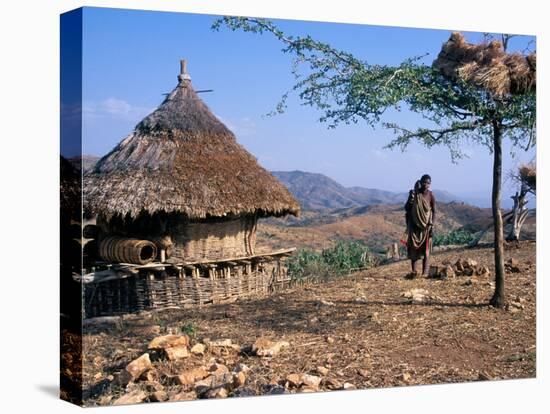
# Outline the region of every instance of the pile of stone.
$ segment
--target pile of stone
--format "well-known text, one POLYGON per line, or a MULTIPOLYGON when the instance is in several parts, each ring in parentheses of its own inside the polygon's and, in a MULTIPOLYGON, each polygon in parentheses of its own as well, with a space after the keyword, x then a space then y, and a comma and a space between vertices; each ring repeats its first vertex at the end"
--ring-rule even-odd
POLYGON ((281 394, 318 392, 322 389, 327 390, 351 390, 356 389, 354 384, 347 382, 343 382, 330 375, 327 367, 321 366, 316 369, 316 375, 305 373, 292 373, 279 380, 273 379, 270 383, 265 385, 263 391, 264 394, 281 394))
POLYGON ((170 334, 154 338, 148 345, 148 352, 143 354, 129 363, 117 376, 115 384, 125 388, 126 393, 114 401, 114 405, 134 404, 146 401, 168 401, 193 400, 199 398, 225 398, 245 385, 249 369, 246 365, 239 363, 231 370, 213 357, 208 363, 184 371, 176 375, 162 374, 154 368, 153 361, 176 361, 193 356, 203 357, 207 349, 214 354, 221 348, 236 350, 241 348, 229 340, 207 341, 190 346, 190 338, 186 335, 176 335, 170 334))
MULTIPOLYGON (((111 403, 115 405, 134 404, 146 401, 168 401, 191 400, 202 398, 225 398, 229 396, 246 396, 255 394, 254 390, 246 388, 247 372, 251 369, 240 362, 231 370, 223 363, 226 359, 220 358, 230 352, 244 352, 248 349, 251 354, 261 358, 272 358, 291 345, 285 341, 274 341, 263 337, 259 338, 250 346, 244 348, 228 339, 211 340, 207 338, 192 345, 188 336, 184 334, 169 334, 156 337, 147 345, 147 352, 130 362, 115 378, 115 384, 123 388, 127 392, 111 403), (174 374, 161 373, 154 365, 158 361, 160 366, 166 366, 168 362, 180 361, 191 357, 188 366, 197 361, 196 367, 174 374), (204 357, 208 353, 211 358, 205 363, 204 357)), ((319 384, 315 376, 307 375, 299 380, 307 387, 314 390, 319 384)))
POLYGON ((485 277, 491 274, 490 270, 487 266, 478 264, 478 262, 470 258, 456 260, 454 264, 447 260, 442 262, 441 266, 431 266, 429 276, 432 278, 437 278, 442 279, 453 278, 457 276, 480 276, 485 277))

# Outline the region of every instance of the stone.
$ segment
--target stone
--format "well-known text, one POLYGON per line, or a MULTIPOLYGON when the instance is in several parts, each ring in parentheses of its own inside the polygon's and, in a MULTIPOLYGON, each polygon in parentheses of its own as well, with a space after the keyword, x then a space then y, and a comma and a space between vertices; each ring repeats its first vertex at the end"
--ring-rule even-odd
POLYGON ((223 387, 227 388, 231 388, 233 385, 234 380, 234 376, 233 373, 226 372, 221 374, 216 375, 212 375, 206 379, 211 378, 211 388, 223 387))
POLYGON ((302 384, 306 386, 307 387, 314 389, 318 389, 321 382, 321 378, 320 377, 308 374, 302 374, 301 379, 302 384))
POLYGON ((300 374, 290 374, 285 377, 286 384, 287 382, 290 387, 299 387, 302 383, 302 378, 300 374))
POLYGON ((239 388, 233 392, 232 396, 237 397, 246 397, 255 396, 257 395, 255 390, 251 388, 239 388))
POLYGON ((214 376, 209 376, 199 381, 195 382, 194 387, 195 391, 199 394, 201 394, 212 388, 213 380, 214 380, 214 376))
POLYGON ((279 385, 268 385, 268 387, 266 387, 266 391, 265 394, 268 395, 274 395, 287 394, 288 392, 285 388, 279 385))
POLYGON ((367 299, 363 296, 360 296, 355 298, 355 302, 358 303, 366 304, 368 303, 367 299))
POLYGON ((124 386, 131 382, 135 381, 143 374, 148 370, 152 369, 152 364, 149 357, 149 353, 145 353, 139 357, 128 364, 123 371, 119 374, 118 379, 118 383, 124 386))
POLYGON ((157 391, 161 391, 164 390, 164 386, 157 381, 147 381, 140 384, 144 390, 150 393, 157 391))
POLYGON ((172 347, 166 348, 164 349, 164 353, 167 359, 171 361, 174 361, 189 357, 190 355, 189 351, 187 347, 188 346, 174 346, 176 347, 172 347))
POLYGON ((225 388, 221 387, 219 387, 208 390, 204 395, 205 398, 212 398, 216 399, 223 398, 227 398, 228 396, 228 392, 225 388))
POLYGON ((243 373, 245 372, 239 371, 241 372, 234 373, 233 376, 233 382, 232 384, 234 388, 238 388, 244 386, 246 381, 246 375, 243 373))
POLYGON ((160 336, 153 339, 148 345, 148 349, 153 350, 164 350, 168 348, 184 346, 187 347, 189 344, 189 338, 186 334, 180 335, 176 335, 170 334, 168 335, 160 336))
POLYGON ((98 402, 100 406, 108 405, 112 401, 113 397, 112 395, 107 395, 101 397, 98 402))
POLYGON ((317 301, 317 306, 335 306, 335 304, 333 302, 325 300, 326 299, 321 299, 317 301))
POLYGON ((457 275, 456 274, 453 267, 449 265, 447 265, 441 270, 440 277, 443 278, 453 278, 457 275))
POLYGON ((347 382, 343 384, 342 389, 345 390, 354 390, 358 388, 353 384, 347 382))
POLYGON ((139 379, 144 381, 151 382, 156 382, 158 378, 158 372, 152 368, 141 375, 139 379))
POLYGON ((484 372, 480 372, 478 376, 478 380, 483 381, 489 381, 493 379, 491 376, 484 372))
POLYGON ((196 400, 198 396, 197 397, 197 393, 193 391, 188 391, 190 392, 181 392, 170 395, 169 396, 169 400, 172 401, 183 401, 196 400))
POLYGON ((279 341, 275 342, 270 340, 266 338, 258 338, 252 346, 252 352, 256 355, 262 357, 272 357, 276 355, 283 349, 289 347, 289 343, 285 341, 279 341))
POLYGON ((407 298, 408 299, 413 303, 420 303, 424 302, 429 292, 424 289, 419 288, 415 288, 405 292, 400 296, 407 298))
POLYGON ((335 341, 333 337, 329 336, 326 337, 326 342, 330 344, 333 344, 335 341))
POLYGON ((317 373, 319 373, 319 375, 325 376, 329 373, 329 369, 323 366, 318 366, 316 369, 317 373))
POLYGON ((237 373, 240 372, 246 373, 251 370, 250 369, 248 366, 243 363, 238 363, 235 367, 233 371, 237 373))
POLYGON ((330 390, 338 390, 342 388, 342 383, 338 380, 334 378, 326 378, 322 380, 322 386, 330 390))
POLYGON ((441 269, 439 266, 432 265, 431 267, 430 265, 428 276, 430 278, 436 278, 439 276, 441 269))
POLYGON ((472 276, 474 273, 474 268, 473 268, 468 267, 463 269, 465 270, 461 273, 465 276, 472 276))
POLYGON ((233 344, 231 339, 218 339, 220 340, 210 341, 209 340, 208 346, 211 347, 232 347, 233 344))
POLYGON ((208 369, 209 372, 213 375, 219 375, 224 374, 229 372, 229 369, 225 365, 218 363, 213 363, 208 369))
POLYGON ((187 386, 191 385, 195 382, 203 379, 210 375, 210 372, 203 367, 199 367, 191 370, 186 371, 176 377, 177 381, 176 382, 180 385, 187 386))
POLYGON ((469 268, 471 269, 475 269, 477 266, 478 265, 477 261, 474 260, 470 258, 468 258, 463 260, 462 264, 464 268, 465 269, 469 268))
POLYGON ((407 372, 404 372, 401 377, 401 379, 405 382, 409 382, 411 379, 411 374, 407 372))
POLYGON ((367 369, 361 368, 357 370, 357 372, 361 377, 368 378, 369 376, 369 371, 367 369))
POLYGON ((167 401, 168 399, 168 395, 166 391, 161 390, 159 391, 154 391, 149 397, 150 401, 155 402, 160 402, 167 401))
POLYGON ((195 355, 200 355, 200 356, 204 355, 205 351, 206 348, 204 344, 200 343, 196 343, 190 350, 190 352, 195 355))
POLYGON ((114 401, 113 405, 122 405, 135 404, 140 403, 145 401, 148 396, 146 392, 142 390, 135 390, 125 394, 114 401))

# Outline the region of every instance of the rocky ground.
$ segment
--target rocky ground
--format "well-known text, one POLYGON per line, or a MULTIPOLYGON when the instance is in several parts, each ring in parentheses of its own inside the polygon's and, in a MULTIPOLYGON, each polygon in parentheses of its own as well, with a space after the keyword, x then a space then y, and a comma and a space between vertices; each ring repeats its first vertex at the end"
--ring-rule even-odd
POLYGON ((403 277, 410 271, 408 262, 401 261, 324 283, 296 287, 269 297, 195 309, 176 309, 108 319, 103 323, 86 323, 84 339, 84 399, 87 406, 171 400, 181 400, 398 386, 531 377, 536 375, 535 320, 536 273, 535 242, 522 242, 519 246, 507 248, 507 286, 508 304, 504 310, 486 306, 494 290, 493 251, 489 248, 451 250, 435 254, 432 261, 447 278, 409 279, 403 277))

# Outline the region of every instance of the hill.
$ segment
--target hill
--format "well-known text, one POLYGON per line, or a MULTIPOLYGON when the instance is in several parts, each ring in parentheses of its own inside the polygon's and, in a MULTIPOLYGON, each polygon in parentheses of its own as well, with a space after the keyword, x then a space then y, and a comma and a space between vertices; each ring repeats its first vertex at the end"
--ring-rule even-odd
MULTIPOLYGON (((271 173, 283 183, 300 202, 304 210, 316 210, 339 209, 360 206, 379 204, 390 204, 405 203, 408 193, 406 192, 394 192, 357 186, 350 187, 346 187, 332 179, 322 174, 300 171, 271 171, 271 173)), ((436 198, 440 202, 462 201, 460 198, 448 192, 439 190, 433 190, 436 198)))
MULTIPOLYGON (((291 246, 319 250, 330 247, 339 239, 359 240, 364 242, 375 251, 384 252, 389 245, 399 241, 405 229, 405 222, 403 204, 389 205, 375 205, 345 208, 327 211, 306 211, 298 218, 290 217, 278 219, 268 219, 260 220, 258 227, 258 248, 262 250, 275 249, 284 246, 291 246)), ((444 234, 460 229, 472 233, 480 232, 488 229, 487 236, 491 235, 492 213, 491 208, 481 208, 459 202, 443 203, 439 202, 437 206, 435 233, 444 234)), ((536 219, 534 214, 527 219, 522 232, 522 238, 533 240, 536 235, 536 219)), ((505 227, 505 235, 509 228, 505 227)))

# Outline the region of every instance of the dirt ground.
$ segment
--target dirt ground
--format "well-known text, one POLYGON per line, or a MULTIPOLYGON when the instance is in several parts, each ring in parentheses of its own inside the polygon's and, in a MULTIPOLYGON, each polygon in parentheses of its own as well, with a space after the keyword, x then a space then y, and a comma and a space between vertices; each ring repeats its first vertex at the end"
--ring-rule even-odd
MULTIPOLYGON (((494 289, 493 252, 491 248, 464 249, 441 252, 432 257, 432 265, 469 258, 489 267, 491 274, 487 276, 461 276, 444 280, 422 279, 407 280, 403 277, 409 270, 409 261, 397 262, 322 283, 296 287, 268 297, 194 309, 149 312, 124 318, 119 326, 94 326, 84 336, 84 397, 86 405, 107 405, 126 392, 112 380, 129 362, 146 352, 148 342, 160 333, 178 333, 192 328, 192 343, 229 338, 242 349, 208 349, 204 356, 193 355, 178 362, 154 361, 160 383, 172 394, 178 392, 178 386, 163 382, 162 378, 216 361, 231 369, 240 362, 250 367, 244 389, 228 396, 269 394, 278 383, 283 390, 288 374, 310 374, 322 377, 320 391, 328 390, 327 382, 349 383, 358 388, 372 388, 424 384, 447 383, 494 379, 528 378, 536 376, 536 243, 523 241, 520 246, 506 249, 506 260, 512 257, 518 262, 519 272, 507 273, 506 286, 509 305, 504 309, 495 309, 487 305, 494 289), (260 337, 288 341, 290 345, 273 358, 261 358, 250 353, 249 348, 260 337), (413 303, 402 294, 415 288, 426 289, 426 299, 421 303, 413 303)), ((299 388, 287 388, 285 392, 300 392, 299 388)))

